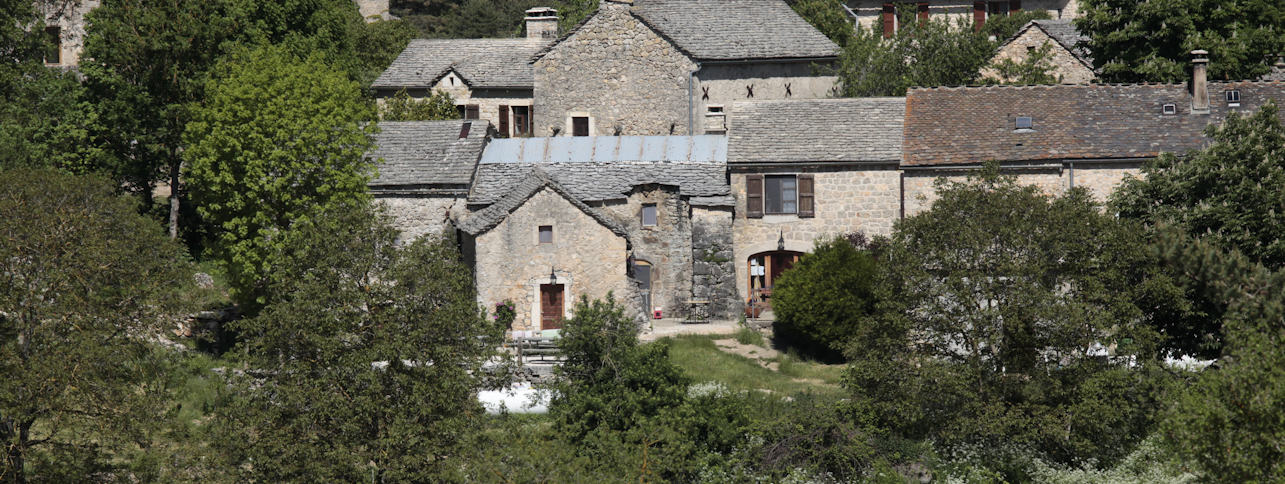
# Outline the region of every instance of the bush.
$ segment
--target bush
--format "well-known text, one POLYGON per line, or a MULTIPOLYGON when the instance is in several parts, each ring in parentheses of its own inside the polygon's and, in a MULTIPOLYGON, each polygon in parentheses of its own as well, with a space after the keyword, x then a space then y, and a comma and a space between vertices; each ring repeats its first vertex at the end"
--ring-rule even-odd
POLYGON ((875 310, 874 282, 876 269, 875 259, 844 237, 817 241, 812 253, 804 255, 800 261, 777 281, 773 293, 773 308, 777 316, 773 333, 785 344, 798 348, 809 355, 829 361, 842 360, 842 351, 862 332, 861 325, 875 310))

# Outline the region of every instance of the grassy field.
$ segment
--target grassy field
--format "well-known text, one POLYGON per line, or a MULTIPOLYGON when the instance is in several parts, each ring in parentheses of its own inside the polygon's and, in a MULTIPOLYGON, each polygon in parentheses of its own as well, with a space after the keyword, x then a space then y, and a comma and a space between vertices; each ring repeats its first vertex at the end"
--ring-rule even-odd
POLYGON ((843 369, 843 365, 829 365, 803 360, 787 353, 761 361, 777 363, 779 370, 768 369, 754 359, 728 353, 718 348, 713 341, 727 336, 690 336, 670 337, 672 362, 683 368, 697 382, 712 381, 721 382, 734 390, 768 391, 775 394, 790 395, 804 392, 827 395, 836 395, 841 391, 838 385, 843 369))

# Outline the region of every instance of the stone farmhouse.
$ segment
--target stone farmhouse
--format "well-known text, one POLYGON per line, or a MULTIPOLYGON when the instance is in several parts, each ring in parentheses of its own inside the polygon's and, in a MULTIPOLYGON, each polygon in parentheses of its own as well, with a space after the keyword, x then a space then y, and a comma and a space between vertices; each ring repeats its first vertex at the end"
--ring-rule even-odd
MULTIPOLYGON (((1080 33, 1069 19, 1059 20, 1034 20, 1028 23, 998 48, 995 55, 988 64, 992 64, 1006 59, 1021 64, 1038 49, 1048 46, 1050 55, 1048 60, 1052 67, 1050 73, 1066 84, 1086 84, 1092 81, 1096 76, 1091 57, 1082 43, 1089 39, 1080 33)), ((981 71, 982 77, 990 78, 1009 83, 1017 80, 1001 77, 994 69, 987 67, 981 71)))
POLYGON ((912 14, 917 19, 938 18, 946 18, 952 21, 972 22, 976 29, 980 29, 987 19, 1023 10, 1043 10, 1048 12, 1053 19, 1073 19, 1080 15, 1079 0, 940 0, 902 2, 883 0, 847 0, 846 4, 859 25, 868 29, 881 25, 885 34, 889 36, 899 28, 900 19, 912 14), (912 12, 898 11, 898 7, 911 8, 912 12))
POLYGON ((839 48, 780 0, 734 0, 717 2, 694 0, 602 0, 597 12, 534 56, 536 112, 534 133, 544 136, 714 134, 726 132, 733 101, 753 99, 821 98, 831 96, 837 78, 817 74, 817 68, 836 62, 839 48))

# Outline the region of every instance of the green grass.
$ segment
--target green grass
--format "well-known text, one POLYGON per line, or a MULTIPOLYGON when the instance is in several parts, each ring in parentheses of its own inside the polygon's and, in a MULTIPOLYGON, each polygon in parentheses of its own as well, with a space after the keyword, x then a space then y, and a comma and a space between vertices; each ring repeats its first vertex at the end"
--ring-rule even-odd
POLYGON ((745 345, 766 346, 765 339, 761 333, 748 327, 743 326, 739 328, 735 334, 735 339, 740 343, 745 345))
POLYGON ((780 372, 765 368, 752 359, 724 352, 716 347, 711 336, 680 336, 671 339, 671 360, 686 371, 696 382, 713 381, 724 383, 729 389, 755 391, 766 390, 778 395, 791 395, 799 393, 809 393, 837 396, 841 391, 838 384, 843 367, 839 365, 828 365, 802 360, 785 354, 774 360, 780 364, 780 372))

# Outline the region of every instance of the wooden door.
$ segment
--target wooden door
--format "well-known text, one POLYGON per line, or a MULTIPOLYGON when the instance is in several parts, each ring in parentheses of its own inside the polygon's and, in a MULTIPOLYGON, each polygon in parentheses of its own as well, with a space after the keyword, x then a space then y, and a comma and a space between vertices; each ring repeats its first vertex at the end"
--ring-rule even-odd
POLYGON ((541 329, 561 329, 564 313, 564 286, 560 284, 543 284, 540 286, 541 320, 541 329))

